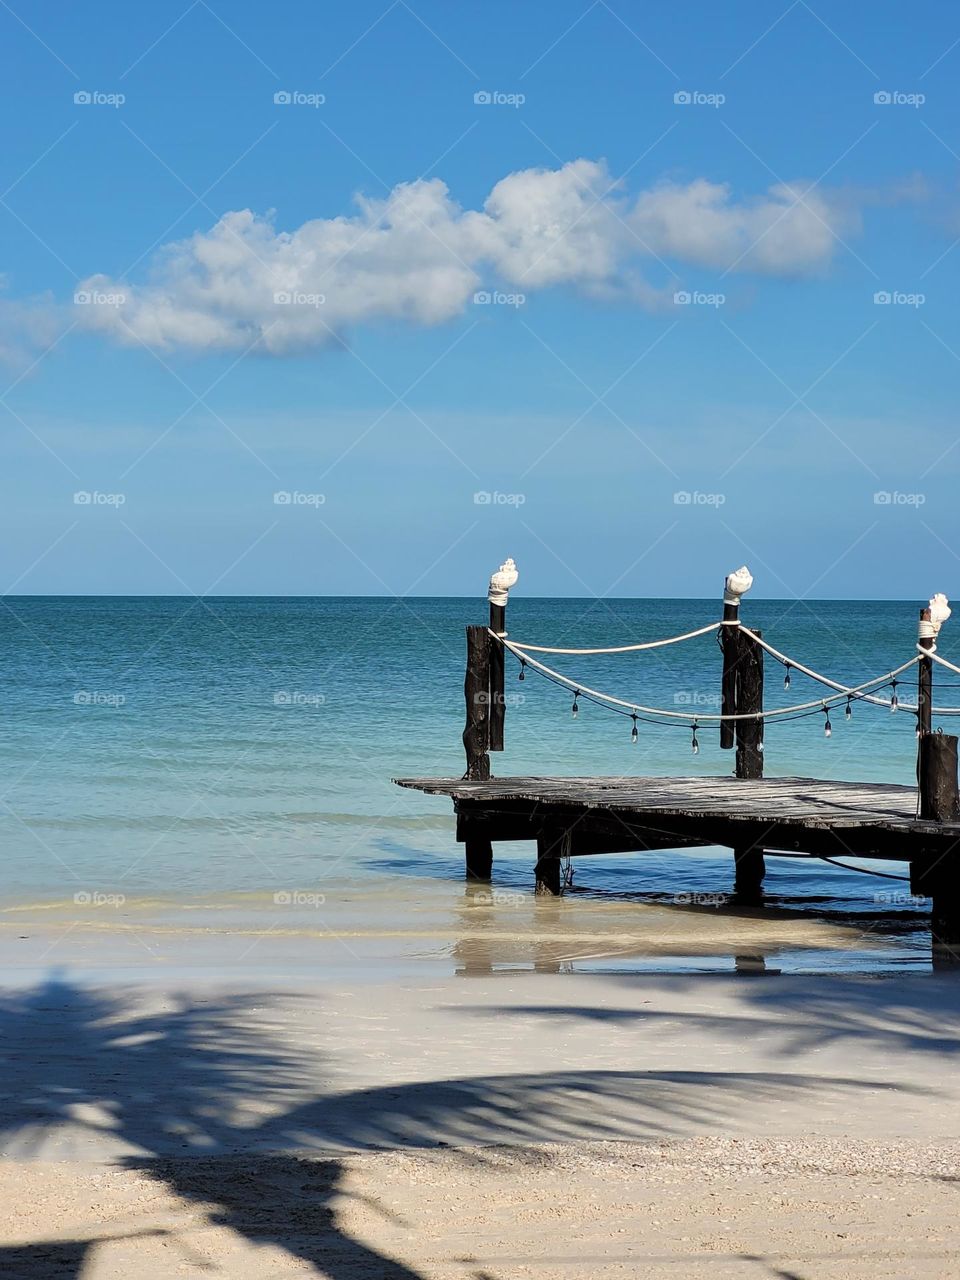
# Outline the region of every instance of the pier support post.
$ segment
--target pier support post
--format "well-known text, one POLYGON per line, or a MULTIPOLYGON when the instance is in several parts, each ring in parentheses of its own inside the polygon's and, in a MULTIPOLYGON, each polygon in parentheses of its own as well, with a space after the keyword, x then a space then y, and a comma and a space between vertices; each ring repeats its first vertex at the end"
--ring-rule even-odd
POLYGON ((912 860, 910 864, 910 889, 913 894, 931 898, 931 938, 934 967, 955 967, 960 964, 960 870, 950 854, 912 860))
POLYGON ((925 655, 934 650, 936 633, 931 614, 931 608, 921 609, 918 632, 918 647, 923 651, 918 664, 918 734, 921 738, 932 733, 932 703, 933 663, 931 658, 925 655))
MULTIPOLYGON (((752 585, 753 580, 748 568, 744 566, 726 577, 724 584, 723 603, 723 620, 726 625, 721 628, 720 639, 723 658, 721 685, 721 716, 731 716, 735 714, 737 701, 737 685, 738 629, 731 624, 739 620, 740 599, 752 585)), ((720 748, 731 749, 735 746, 735 722, 728 719, 720 719, 720 748)))
MULTIPOLYGON (((757 719, 735 720, 736 749, 736 777, 744 779, 760 779, 763 775, 763 735, 764 723, 761 717, 763 709, 763 651, 754 638, 762 633, 741 628, 736 631, 736 715, 756 715, 757 719)), ((766 870, 762 847, 734 847, 735 871, 735 895, 741 902, 760 904, 763 898, 762 885, 766 870)))
POLYGON ((571 832, 556 833, 540 833, 537 839, 537 849, 538 859, 535 869, 535 891, 537 895, 560 896, 562 891, 561 866, 561 858, 569 853, 571 841, 571 832))
POLYGON ((467 654, 464 690, 466 709, 466 722, 463 737, 467 766, 463 779, 471 781, 484 781, 490 778, 489 743, 489 717, 490 705, 489 682, 490 637, 486 626, 471 625, 466 628, 467 654))
POLYGON ((736 712, 738 716, 756 716, 756 719, 737 720, 735 724, 736 746, 736 777, 746 779, 758 779, 763 777, 763 685, 764 673, 763 650, 753 639, 763 634, 758 630, 741 629, 737 631, 736 679, 737 683, 736 712))
POLYGON ((464 844, 466 880, 473 882, 489 882, 491 878, 493 853, 491 840, 484 827, 458 808, 457 813, 457 841, 464 844))
MULTIPOLYGON (((486 626, 468 626, 466 630, 467 646, 467 657, 464 687, 466 710, 466 725, 462 736, 468 765, 463 779, 473 781, 484 781, 490 778, 490 765, 488 752, 489 734, 489 660, 491 641, 486 626)), ((467 879, 487 881, 492 877, 492 846, 489 838, 472 835, 467 825, 464 831, 465 858, 467 879)))
POLYGON ((763 900, 763 884, 766 868, 762 848, 734 849, 735 869, 735 883, 734 887, 735 897, 743 904, 761 905, 763 900))
MULTIPOLYGON (((504 750, 505 698, 505 652, 502 644, 491 639, 489 673, 490 705, 489 750, 499 752, 504 750)), ((506 610, 510 588, 518 581, 518 572, 514 561, 508 558, 491 577, 488 591, 489 613, 489 628, 495 635, 502 636, 506 634, 506 610)))
POLYGON ((467 881, 490 882, 492 875, 492 862, 493 856, 492 843, 488 838, 468 837, 465 843, 465 868, 467 881))
POLYGON ((953 966, 960 964, 960 877, 951 869, 935 880, 931 888, 931 930, 934 959, 936 965, 949 964, 953 966))
MULTIPOLYGON (((940 629, 951 613, 946 596, 939 594, 930 598, 929 606, 919 611, 918 646, 921 652, 918 670, 917 730, 918 736, 917 770, 918 790, 918 815, 921 820, 937 822, 955 822, 960 820, 960 796, 958 792, 958 738, 933 731, 933 654, 940 629)), ((960 965, 960 869, 956 855, 949 853, 931 861, 910 862, 911 892, 931 897, 931 936, 934 968, 960 965)))
POLYGON ((958 792, 958 736, 930 732, 919 735, 918 752, 919 819, 940 822, 957 822, 960 818, 960 796, 958 792))

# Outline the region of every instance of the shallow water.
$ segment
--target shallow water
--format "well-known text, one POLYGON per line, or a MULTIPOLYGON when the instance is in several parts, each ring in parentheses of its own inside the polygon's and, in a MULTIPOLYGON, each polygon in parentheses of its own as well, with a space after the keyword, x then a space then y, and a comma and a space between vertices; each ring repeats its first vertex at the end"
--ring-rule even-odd
MULTIPOLYGON (((395 775, 461 774, 463 624, 485 619, 483 600, 7 598, 0 613, 0 676, 5 710, 0 749, 4 780, 0 820, 4 852, 0 928, 6 949, 22 932, 72 929, 71 938, 135 933, 150 946, 180 929, 185 937, 267 937, 255 950, 265 958, 286 937, 289 956, 324 964, 353 964, 345 938, 363 966, 422 966, 465 973, 506 968, 725 970, 885 970, 929 965, 926 904, 909 897, 909 884, 797 859, 769 859, 767 912, 745 913, 730 906, 731 857, 719 849, 577 860, 573 889, 560 904, 533 900, 530 846, 498 845, 492 891, 466 890, 448 802, 392 787, 395 775), (297 903, 297 892, 324 902, 297 903)), ((715 729, 700 728, 700 755, 690 751, 690 721, 673 728, 642 724, 640 743, 630 744, 630 721, 585 703, 574 722, 568 693, 529 673, 521 685, 508 658, 507 751, 493 758, 495 773, 730 773, 733 757, 719 750, 715 729)), ((909 603, 756 601, 744 606, 744 618, 782 650, 850 685, 898 665, 913 653, 917 607, 909 603)), ((851 722, 837 709, 829 741, 820 715, 767 727, 766 773, 913 782, 915 762, 914 717, 856 704, 851 722)), ((558 645, 621 644, 689 629, 717 617, 718 602, 531 600, 520 596, 509 605, 513 637, 558 645)), ((561 660, 570 675, 621 696, 697 714, 716 710, 720 656, 713 635, 655 653, 561 660)), ((795 673, 786 693, 782 668, 767 660, 767 705, 785 705, 817 697, 820 689, 795 673)), ((960 690, 938 679, 937 702, 960 704, 960 690)), ((882 871, 905 876, 906 865, 884 863, 882 871)), ((940 651, 955 658, 945 631, 940 651)))

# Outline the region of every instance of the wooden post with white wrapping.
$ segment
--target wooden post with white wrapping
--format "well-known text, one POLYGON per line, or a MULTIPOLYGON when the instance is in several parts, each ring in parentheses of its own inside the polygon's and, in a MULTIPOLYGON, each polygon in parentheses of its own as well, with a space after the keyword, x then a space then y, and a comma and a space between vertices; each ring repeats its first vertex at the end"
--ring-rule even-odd
MULTIPOLYGON (((720 637, 723 659, 721 695, 721 715, 728 718, 736 713, 736 673, 738 649, 738 623, 741 597, 752 587, 753 579, 747 566, 743 566, 725 577, 723 600, 723 624, 720 637)), ((732 749, 735 744, 735 721, 728 719, 720 719, 720 745, 722 749, 732 749)))
MULTIPOLYGON (((499 752, 504 750, 505 690, 504 646, 495 639, 491 639, 489 670, 490 682, 489 751, 499 752)), ((509 557, 490 578, 488 593, 489 609, 489 626, 495 637, 504 637, 506 633, 506 609, 510 590, 518 580, 518 573, 514 560, 509 557)))
MULTIPOLYGON (((498 637, 505 635, 506 606, 509 590, 519 580, 515 562, 508 558, 490 578, 488 597, 490 609, 489 626, 471 625, 466 627, 467 659, 464 686, 466 717, 463 739, 467 762, 465 781, 486 782, 491 777, 489 751, 503 751, 504 725, 504 648, 498 637)), ((465 845, 466 876, 470 880, 489 881, 492 871, 492 845, 488 827, 477 828, 464 814, 458 817, 458 836, 465 845)))
MULTIPOLYGON (((763 776, 763 652, 753 637, 760 633, 749 631, 739 625, 740 601, 753 585, 753 577, 745 564, 726 577, 723 598, 723 624, 720 637, 723 656, 721 702, 720 744, 723 749, 736 748, 735 777, 752 780, 763 776), (757 719, 734 719, 750 715, 757 719)), ((762 846, 734 846, 736 896, 743 902, 762 902, 762 882, 766 871, 762 846)))

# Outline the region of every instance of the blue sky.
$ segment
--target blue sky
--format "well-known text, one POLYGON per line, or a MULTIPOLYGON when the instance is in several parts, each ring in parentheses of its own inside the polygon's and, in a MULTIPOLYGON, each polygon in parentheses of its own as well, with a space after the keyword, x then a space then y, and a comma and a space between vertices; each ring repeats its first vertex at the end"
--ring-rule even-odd
POLYGON ((2 585, 8 593, 481 594, 491 568, 513 554, 529 595, 713 595, 727 570, 747 560, 762 596, 925 597, 937 589, 960 595, 957 288, 960 12, 944 3, 870 5, 530 3, 189 4, 53 6, 15 2, 0 9, 7 144, 3 154, 0 274, 2 585))

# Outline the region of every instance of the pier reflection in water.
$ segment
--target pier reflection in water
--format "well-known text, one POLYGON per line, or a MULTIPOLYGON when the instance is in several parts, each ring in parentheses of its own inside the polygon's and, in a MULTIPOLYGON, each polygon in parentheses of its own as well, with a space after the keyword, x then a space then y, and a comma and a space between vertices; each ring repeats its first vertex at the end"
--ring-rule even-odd
POLYGON ((887 915, 831 912, 817 917, 805 908, 772 902, 764 908, 743 908, 725 895, 712 895, 710 903, 689 900, 695 895, 603 895, 573 891, 561 898, 537 897, 530 893, 482 884, 467 884, 457 906, 453 956, 458 976, 527 971, 557 973, 616 971, 731 972, 748 975, 806 971, 879 972, 930 965, 930 950, 914 917, 892 922, 887 915))

